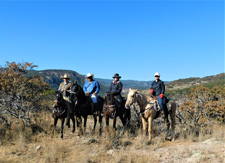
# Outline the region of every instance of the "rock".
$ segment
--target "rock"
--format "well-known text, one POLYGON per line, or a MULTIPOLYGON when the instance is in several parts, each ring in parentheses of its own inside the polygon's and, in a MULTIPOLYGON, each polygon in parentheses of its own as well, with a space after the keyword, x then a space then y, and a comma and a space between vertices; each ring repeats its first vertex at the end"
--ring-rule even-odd
POLYGON ((115 153, 114 150, 110 149, 112 150, 108 150, 107 153, 107 154, 112 155, 115 153))
POLYGON ((197 153, 193 154, 190 158, 186 159, 189 161, 187 162, 194 163, 198 163, 202 162, 205 158, 205 155, 204 155, 200 153, 197 153))
POLYGON ((215 138, 211 138, 209 139, 202 142, 202 143, 210 145, 217 144, 223 144, 215 138))
POLYGON ((35 150, 35 152, 39 151, 41 149, 41 145, 38 145, 35 150))

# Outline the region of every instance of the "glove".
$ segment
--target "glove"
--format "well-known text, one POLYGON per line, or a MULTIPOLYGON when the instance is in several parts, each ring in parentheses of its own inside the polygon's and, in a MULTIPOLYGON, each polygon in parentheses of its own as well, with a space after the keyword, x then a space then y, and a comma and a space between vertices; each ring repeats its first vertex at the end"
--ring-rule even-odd
POLYGON ((155 91, 152 89, 151 88, 150 93, 153 93, 155 91))
POLYGON ((163 98, 164 95, 162 94, 161 93, 159 97, 162 98, 163 98))

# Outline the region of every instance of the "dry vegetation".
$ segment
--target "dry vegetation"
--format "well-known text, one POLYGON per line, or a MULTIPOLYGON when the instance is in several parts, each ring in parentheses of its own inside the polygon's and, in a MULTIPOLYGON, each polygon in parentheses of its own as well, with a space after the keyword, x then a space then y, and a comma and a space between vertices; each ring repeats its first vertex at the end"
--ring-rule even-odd
POLYGON ((135 133, 126 132, 124 135, 121 135, 120 124, 115 134, 111 128, 110 132, 110 136, 106 136, 104 132, 102 136, 100 136, 96 133, 92 135, 91 130, 93 123, 93 118, 88 118, 88 129, 85 135, 81 136, 77 136, 77 131, 73 135, 70 129, 66 127, 65 132, 65 136, 63 140, 60 138, 59 125, 56 133, 52 136, 52 128, 53 120, 50 113, 38 113, 40 114, 37 118, 37 125, 42 129, 32 133, 32 128, 24 128, 24 123, 15 123, 11 130, 7 130, 3 140, 1 140, 0 153, 0 162, 71 162, 196 162, 196 160, 202 162, 224 162, 225 154, 225 126, 215 124, 201 130, 197 137, 194 133, 182 131, 179 125, 177 128, 177 138, 175 142, 165 141, 164 138, 164 125, 161 121, 161 119, 156 120, 154 124, 154 137, 151 143, 148 145, 147 138, 142 138, 141 130, 137 129, 135 133))
MULTIPOLYGON (((60 138, 60 126, 59 122, 54 134, 52 133, 53 127, 53 120, 51 111, 46 108, 51 108, 52 102, 46 83, 42 83, 39 77, 29 78, 26 80, 22 74, 26 71, 26 66, 33 67, 31 63, 22 64, 8 63, 13 69, 6 69, 1 73, 2 77, 0 81, 0 90, 2 94, 0 104, 0 163, 23 162, 36 162, 40 163, 57 162, 87 162, 91 163, 106 162, 113 162, 117 163, 124 162, 136 162, 140 163, 151 162, 155 163, 160 162, 220 162, 225 163, 225 127, 224 123, 225 99, 225 91, 223 87, 216 87, 211 89, 201 86, 191 89, 190 93, 179 101, 180 107, 177 111, 177 115, 176 138, 175 142, 164 140, 165 132, 164 121, 160 118, 154 120, 153 129, 153 138, 150 144, 147 138, 142 136, 141 126, 138 126, 139 118, 133 109, 132 114, 131 129, 122 134, 122 126, 119 122, 115 133, 112 128, 108 134, 104 133, 99 137, 97 127, 96 133, 92 134, 93 119, 89 116, 86 134, 78 137, 78 129, 75 133, 71 133, 71 129, 65 126, 64 139, 60 138), (12 100, 15 105, 10 105, 3 100, 12 100), (24 87, 28 89, 25 83, 29 83, 30 89, 24 93, 24 87), (39 88, 39 91, 34 94, 30 94, 35 88, 39 88), (14 78, 8 78, 10 72, 17 76, 14 78), (20 102, 21 97, 26 105, 20 102), (47 89, 41 89, 40 84, 47 89), (10 84, 13 81, 17 86, 10 84), (19 85, 20 81, 24 85, 19 85), (8 88, 6 92, 3 88, 8 88)), ((111 120, 109 125, 113 126, 111 120)))

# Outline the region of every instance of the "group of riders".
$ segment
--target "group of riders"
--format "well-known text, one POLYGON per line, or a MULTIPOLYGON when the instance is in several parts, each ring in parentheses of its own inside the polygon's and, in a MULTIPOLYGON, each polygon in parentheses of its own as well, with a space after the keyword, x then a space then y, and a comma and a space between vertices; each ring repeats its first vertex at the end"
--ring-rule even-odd
MULTIPOLYGON (((167 110, 165 99, 166 101, 165 95, 164 97, 165 91, 165 87, 164 82, 160 79, 160 75, 157 71, 154 75, 155 79, 151 84, 150 90, 150 94, 149 95, 153 96, 157 100, 160 107, 160 109, 164 114, 164 116, 168 116, 168 108, 167 110)), ((86 96, 90 96, 90 97, 92 101, 92 111, 95 115, 97 105, 98 103, 98 94, 100 90, 100 86, 98 82, 99 81, 94 80, 94 74, 88 73, 86 76, 86 80, 83 86, 83 92, 84 90, 86 96)), ((122 82, 120 80, 121 76, 117 73, 112 76, 113 80, 110 84, 109 92, 107 92, 107 95, 111 95, 116 99, 117 103, 119 109, 125 109, 125 101, 121 95, 122 90, 123 86, 122 82)), ((70 106, 69 98, 67 92, 70 88, 71 87, 71 83, 69 82, 70 78, 67 73, 65 75, 60 77, 64 80, 63 81, 59 86, 58 91, 60 91, 62 94, 65 101, 66 107, 65 105, 66 109, 69 104, 70 106)), ((69 126, 69 121, 67 121, 67 125, 69 126)))

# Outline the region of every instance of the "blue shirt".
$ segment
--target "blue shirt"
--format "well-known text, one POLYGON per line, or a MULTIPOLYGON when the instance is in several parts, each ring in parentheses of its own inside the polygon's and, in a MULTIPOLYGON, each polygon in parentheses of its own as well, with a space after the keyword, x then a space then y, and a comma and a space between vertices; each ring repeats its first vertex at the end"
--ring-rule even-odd
POLYGON ((83 88, 84 92, 89 92, 91 94, 96 93, 97 94, 99 92, 100 88, 99 83, 97 81, 93 80, 90 84, 89 81, 86 81, 84 84, 83 88))

